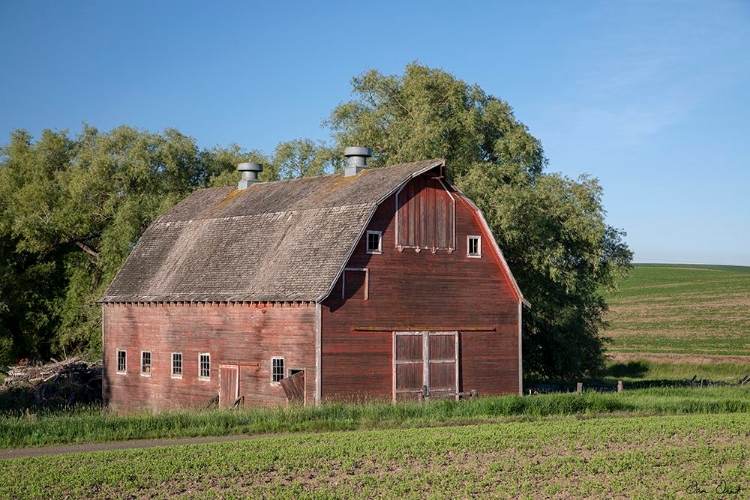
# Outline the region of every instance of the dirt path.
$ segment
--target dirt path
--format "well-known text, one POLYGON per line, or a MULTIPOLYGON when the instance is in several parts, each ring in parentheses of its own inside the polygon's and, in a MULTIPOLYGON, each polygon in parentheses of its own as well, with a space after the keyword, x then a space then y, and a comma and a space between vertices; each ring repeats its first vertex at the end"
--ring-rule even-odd
POLYGON ((621 361, 644 360, 660 362, 680 363, 701 364, 710 364, 723 362, 728 363, 737 363, 750 365, 750 356, 732 355, 705 355, 683 354, 655 353, 624 353, 609 351, 607 354, 609 358, 615 361, 621 361))
POLYGON ((147 439, 115 442, 72 445, 62 445, 33 448, 24 448, 5 450, 0 450, 0 460, 8 459, 56 455, 130 449, 140 449, 165 446, 173 446, 240 441, 257 438, 259 435, 233 435, 231 436, 220 436, 173 439, 147 439))

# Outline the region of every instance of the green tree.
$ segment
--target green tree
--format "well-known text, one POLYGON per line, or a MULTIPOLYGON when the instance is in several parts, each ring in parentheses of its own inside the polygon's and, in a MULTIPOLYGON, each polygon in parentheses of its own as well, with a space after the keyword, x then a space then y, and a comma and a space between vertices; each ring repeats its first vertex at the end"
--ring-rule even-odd
POLYGON ((373 70, 353 79, 354 100, 337 106, 326 123, 333 129, 339 151, 348 145, 360 144, 372 147, 376 153, 371 163, 376 166, 437 157, 445 157, 451 175, 458 185, 482 210, 525 296, 532 306, 524 312, 524 365, 527 375, 569 377, 595 374, 603 367, 605 339, 602 335, 606 306, 600 290, 615 287, 618 278, 629 270, 632 254, 623 240, 624 233, 607 225, 601 199, 601 188, 596 180, 585 176, 576 180, 544 172, 547 162, 541 145, 515 117, 508 103, 443 71, 414 63, 407 66, 404 74, 387 76, 373 70))
POLYGON ((0 248, 0 337, 6 357, 30 356, 40 358, 90 349, 96 351, 101 348, 100 309, 95 302, 109 283, 143 232, 153 220, 197 188, 209 185, 228 171, 235 172, 238 149, 201 151, 193 139, 171 129, 155 134, 123 126, 106 133, 87 126, 76 138, 69 138, 67 132, 45 131, 36 143, 25 131, 14 132, 9 145, 2 148, 0 159, 0 238, 4 243, 0 248))

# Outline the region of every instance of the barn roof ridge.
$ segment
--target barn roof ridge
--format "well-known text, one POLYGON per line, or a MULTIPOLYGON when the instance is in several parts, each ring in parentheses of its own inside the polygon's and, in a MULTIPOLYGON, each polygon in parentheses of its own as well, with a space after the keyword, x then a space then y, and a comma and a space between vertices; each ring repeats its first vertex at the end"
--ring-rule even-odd
POLYGON ((209 188, 197 190, 151 224, 143 234, 99 302, 103 303, 197 301, 322 301, 327 297, 378 206, 412 178, 446 164, 442 158, 370 169, 350 178, 339 174, 255 184, 244 190, 228 187, 209 188))

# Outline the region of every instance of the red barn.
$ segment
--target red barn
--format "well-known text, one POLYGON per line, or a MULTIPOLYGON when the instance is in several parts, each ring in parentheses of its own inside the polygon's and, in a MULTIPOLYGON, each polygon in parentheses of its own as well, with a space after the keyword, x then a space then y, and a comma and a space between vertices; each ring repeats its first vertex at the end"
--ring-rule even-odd
POLYGON ((395 401, 452 396, 473 391, 483 395, 521 392, 521 293, 483 217, 475 205, 445 178, 445 160, 432 160, 374 169, 364 169, 367 148, 346 148, 351 161, 344 174, 262 183, 255 181, 259 165, 242 163, 243 179, 238 186, 198 190, 149 226, 103 297, 104 400, 115 410, 166 409, 203 406, 218 396, 220 405, 274 405, 292 400, 312 404, 330 400, 378 399, 395 401))

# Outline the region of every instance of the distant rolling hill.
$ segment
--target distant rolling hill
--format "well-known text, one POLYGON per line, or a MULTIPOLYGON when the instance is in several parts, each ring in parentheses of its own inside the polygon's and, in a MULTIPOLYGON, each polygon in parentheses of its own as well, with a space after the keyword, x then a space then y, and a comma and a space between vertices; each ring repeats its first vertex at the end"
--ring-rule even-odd
POLYGON ((611 326, 604 334, 613 339, 607 350, 617 358, 671 359, 686 362, 729 362, 750 365, 750 267, 692 265, 637 264, 628 278, 621 282, 619 290, 607 297, 610 308, 607 318, 611 326))

